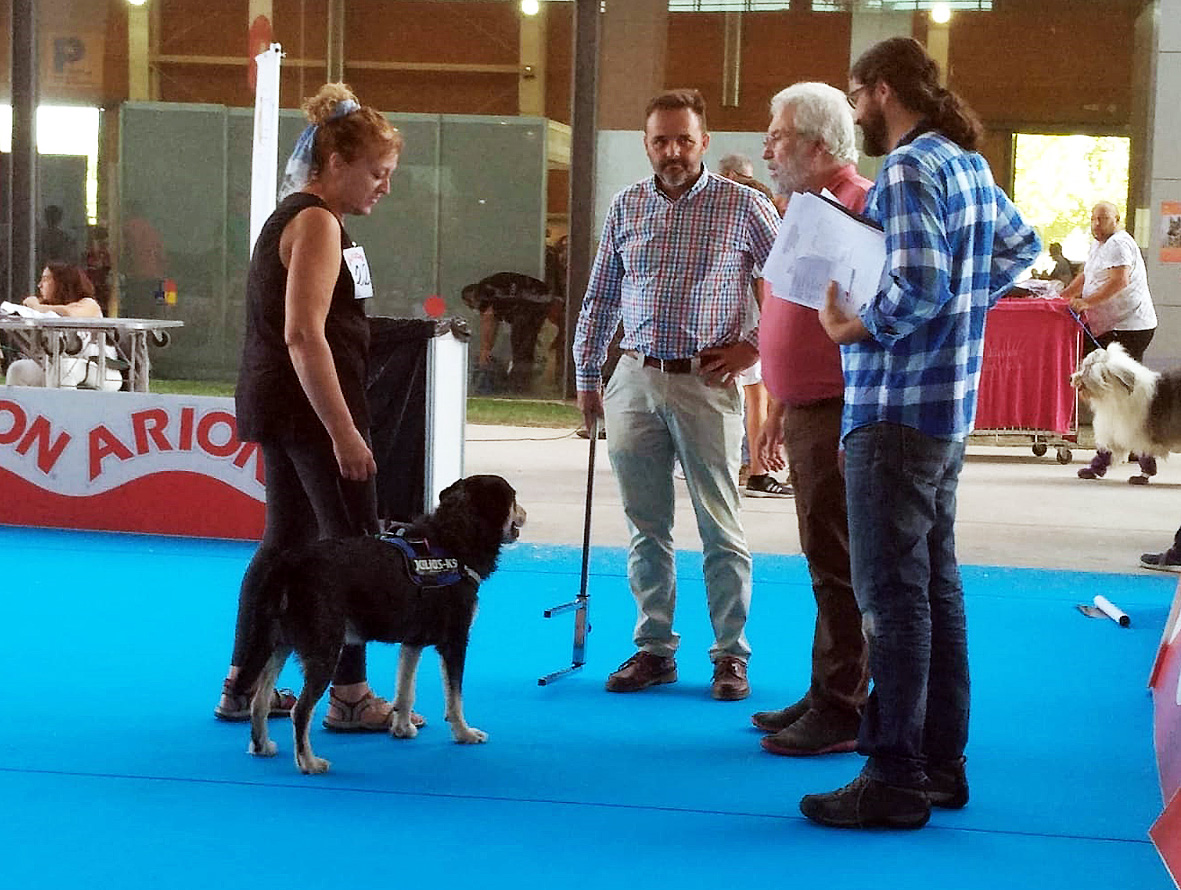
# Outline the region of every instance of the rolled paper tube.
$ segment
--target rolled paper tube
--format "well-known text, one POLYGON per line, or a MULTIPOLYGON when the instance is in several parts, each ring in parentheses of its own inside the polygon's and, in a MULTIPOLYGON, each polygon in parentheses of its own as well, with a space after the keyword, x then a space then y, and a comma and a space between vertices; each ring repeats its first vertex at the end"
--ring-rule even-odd
POLYGON ((1105 597, 1101 595, 1094 596, 1094 605, 1110 618, 1122 627, 1126 627, 1130 626, 1130 620, 1129 616, 1112 603, 1105 597))

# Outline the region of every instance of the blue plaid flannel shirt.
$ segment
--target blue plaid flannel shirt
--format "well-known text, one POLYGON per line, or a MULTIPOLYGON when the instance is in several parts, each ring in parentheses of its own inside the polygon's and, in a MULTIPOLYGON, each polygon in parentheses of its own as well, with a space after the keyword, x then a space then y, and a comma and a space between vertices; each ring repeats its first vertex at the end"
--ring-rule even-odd
POLYGON ((701 177, 675 202, 659 191, 652 176, 618 192, 609 208, 572 343, 579 391, 597 390, 608 345, 622 317, 624 334, 620 347, 663 359, 688 358, 708 347, 746 341, 757 347, 757 329, 749 324, 749 296, 753 271, 765 263, 778 232, 779 214, 761 193, 703 169, 701 177))
POLYGON ((1041 240, 993 180, 988 165, 978 153, 967 152, 939 133, 923 132, 890 152, 869 196, 865 213, 885 229, 887 258, 879 293, 860 313, 871 338, 841 348, 846 389, 841 438, 863 425, 884 421, 909 426, 937 439, 963 440, 973 424, 982 358, 986 313, 1041 252, 1041 240))

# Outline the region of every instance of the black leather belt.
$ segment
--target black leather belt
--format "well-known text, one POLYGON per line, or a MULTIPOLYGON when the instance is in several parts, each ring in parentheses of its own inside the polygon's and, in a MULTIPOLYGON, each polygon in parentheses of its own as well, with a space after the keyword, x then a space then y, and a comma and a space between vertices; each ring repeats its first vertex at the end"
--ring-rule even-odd
POLYGON ((677 374, 686 374, 692 372, 692 358, 668 359, 662 359, 645 355, 633 350, 628 350, 628 354, 641 359, 644 366, 658 369, 664 373, 677 374))

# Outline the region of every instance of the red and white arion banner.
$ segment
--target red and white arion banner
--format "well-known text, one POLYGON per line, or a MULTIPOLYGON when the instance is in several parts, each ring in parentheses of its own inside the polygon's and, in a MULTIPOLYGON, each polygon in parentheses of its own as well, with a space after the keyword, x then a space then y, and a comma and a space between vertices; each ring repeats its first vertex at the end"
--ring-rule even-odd
POLYGON ((186 536, 258 540, 263 530, 265 492, 261 449, 237 439, 233 399, 141 393, 118 393, 0 386, 0 524, 119 531, 186 536))
POLYGON ((1181 582, 1179 584, 1149 681, 1154 701, 1154 740, 1163 801, 1167 802, 1163 812, 1151 828, 1149 833, 1175 883, 1181 887, 1181 582))

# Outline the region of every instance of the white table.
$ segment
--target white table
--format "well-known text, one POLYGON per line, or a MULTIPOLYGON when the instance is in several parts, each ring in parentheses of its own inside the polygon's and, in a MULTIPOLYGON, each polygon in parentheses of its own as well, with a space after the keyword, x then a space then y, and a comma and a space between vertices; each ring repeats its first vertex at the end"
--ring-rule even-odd
POLYGON ((98 354, 95 358, 100 382, 106 378, 107 347, 109 337, 122 335, 127 348, 129 390, 136 392, 149 392, 150 363, 148 354, 149 336, 164 337, 161 332, 184 325, 180 320, 121 318, 24 317, 13 315, 0 315, 0 330, 19 331, 40 348, 47 386, 59 388, 61 379, 61 357, 70 355, 66 346, 70 334, 90 333, 98 347, 98 354))

